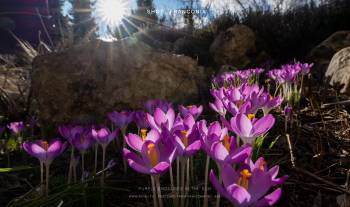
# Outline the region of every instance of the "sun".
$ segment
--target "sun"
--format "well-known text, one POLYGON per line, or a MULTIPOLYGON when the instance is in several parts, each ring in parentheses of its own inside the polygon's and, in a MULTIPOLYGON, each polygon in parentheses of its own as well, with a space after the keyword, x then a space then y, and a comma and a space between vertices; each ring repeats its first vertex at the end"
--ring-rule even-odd
POLYGON ((97 19, 98 23, 109 27, 112 29, 117 27, 121 24, 122 24, 123 19, 130 14, 131 10, 130 5, 130 0, 97 0, 94 5, 95 9, 94 14, 95 12, 95 18, 97 19))

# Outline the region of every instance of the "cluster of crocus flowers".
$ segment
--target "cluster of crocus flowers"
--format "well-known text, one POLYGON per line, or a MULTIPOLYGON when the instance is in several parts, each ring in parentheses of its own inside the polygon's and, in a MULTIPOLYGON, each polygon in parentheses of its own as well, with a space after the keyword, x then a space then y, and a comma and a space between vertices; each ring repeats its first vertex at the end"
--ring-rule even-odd
POLYGON ((256 83, 260 80, 259 79, 260 74, 264 72, 264 68, 256 68, 252 69, 236 70, 222 73, 212 79, 212 85, 215 87, 228 87, 232 85, 237 86, 243 83, 247 83, 251 84, 256 83))
POLYGON ((298 63, 282 65, 280 69, 274 69, 268 72, 267 76, 272 79, 276 82, 276 92, 280 91, 279 92, 286 102, 288 102, 290 106, 295 106, 299 103, 303 86, 304 75, 309 75, 313 64, 296 62, 298 63))

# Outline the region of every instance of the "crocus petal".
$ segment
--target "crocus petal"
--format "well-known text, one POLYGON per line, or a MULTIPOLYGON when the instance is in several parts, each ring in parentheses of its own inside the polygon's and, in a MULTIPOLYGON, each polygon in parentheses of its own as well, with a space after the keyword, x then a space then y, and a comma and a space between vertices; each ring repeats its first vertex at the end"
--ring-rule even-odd
POLYGON ((170 129, 172 127, 175 120, 175 111, 171 108, 169 108, 166 115, 168 122, 168 129, 170 129))
POLYGON ((252 195, 251 202, 255 202, 268 192, 268 191, 273 184, 271 178, 271 177, 268 173, 264 172, 259 169, 255 169, 252 173, 253 174, 250 180, 249 185, 249 193, 252 195))
POLYGON ((150 127, 155 129, 160 130, 160 129, 156 123, 153 116, 147 113, 146 117, 147 115, 147 120, 150 126, 150 127))
POLYGON ((239 163, 243 162, 246 158, 250 156, 252 152, 252 147, 248 145, 245 146, 240 148, 239 149, 239 150, 231 155, 228 160, 229 163, 239 163))
POLYGON ((226 159, 229 154, 227 150, 221 142, 217 142, 212 145, 211 152, 214 157, 213 158, 218 161, 221 162, 222 162, 226 159))
POLYGON ((236 184, 232 184, 231 186, 227 187, 227 190, 230 195, 230 199, 231 201, 233 200, 235 202, 232 202, 238 206, 242 207, 249 206, 249 203, 251 199, 251 196, 249 192, 244 188, 236 184))
POLYGON ((239 175, 237 173, 232 167, 230 164, 224 164, 223 168, 222 169, 222 180, 225 187, 226 188, 234 183, 239 179, 239 175))
POLYGON ((153 129, 151 130, 147 133, 147 135, 146 140, 150 140, 154 142, 157 142, 159 138, 160 135, 158 131, 153 129))
POLYGON ((271 193, 265 196, 263 199, 259 200, 256 204, 257 207, 262 207, 273 206, 280 198, 282 194, 282 190, 279 188, 277 189, 271 193))
POLYGON ((275 122, 275 118, 270 114, 263 117, 254 123, 253 132, 256 136, 259 136, 265 133, 269 130, 270 130, 272 126, 273 126, 275 122))
POLYGON ((231 200, 231 198, 229 194, 227 192, 219 182, 213 170, 211 170, 209 175, 209 179, 216 190, 219 194, 225 197, 230 200, 231 200))
POLYGON ((46 152, 43 148, 36 144, 32 144, 31 146, 31 150, 34 156, 40 160, 43 161, 47 160, 46 159, 46 152))
POLYGON ((130 147, 134 150, 140 152, 142 148, 143 143, 142 138, 135 134, 129 133, 126 137, 125 135, 125 140, 129 147, 130 147))
POLYGON ((231 120, 231 126, 233 130, 238 136, 243 137, 250 137, 251 132, 253 127, 251 122, 246 115, 242 114, 237 114, 235 118, 234 116, 231 120))
POLYGON ((159 126, 162 126, 160 125, 166 123, 167 119, 167 118, 164 112, 159 108, 157 108, 154 113, 154 119, 155 123, 159 126))
POLYGON ((201 146, 201 144, 200 140, 197 140, 195 141, 186 148, 186 156, 191 156, 193 155, 200 150, 201 146))
POLYGON ((159 163, 155 166, 155 167, 151 169, 151 173, 154 174, 161 174, 165 172, 169 169, 170 165, 168 162, 161 162, 159 163))

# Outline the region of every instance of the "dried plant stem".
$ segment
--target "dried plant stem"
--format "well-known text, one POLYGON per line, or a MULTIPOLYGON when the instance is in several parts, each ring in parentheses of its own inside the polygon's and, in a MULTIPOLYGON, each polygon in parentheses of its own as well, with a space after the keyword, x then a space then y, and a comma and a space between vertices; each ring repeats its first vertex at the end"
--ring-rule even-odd
POLYGON ((156 191, 155 187, 156 189, 155 184, 155 180, 153 176, 151 174, 151 179, 152 191, 153 201, 153 205, 154 207, 158 207, 156 195, 156 191))
POLYGON ((292 147, 290 136, 289 134, 286 134, 286 136, 289 148, 290 155, 290 159, 292 164, 292 167, 295 168, 295 159, 292 147))
MULTIPOLYGON (((220 207, 220 194, 221 193, 217 192, 216 207, 220 207)), ((222 183, 221 168, 218 163, 219 178, 219 183, 221 184, 222 183)))
POLYGON ((208 207, 208 178, 209 168, 210 158, 207 154, 205 169, 205 174, 204 189, 204 194, 203 207, 208 207))
POLYGON ((155 182, 157 191, 157 195, 158 199, 159 207, 163 207, 162 197, 161 192, 160 184, 159 175, 155 176, 155 182))

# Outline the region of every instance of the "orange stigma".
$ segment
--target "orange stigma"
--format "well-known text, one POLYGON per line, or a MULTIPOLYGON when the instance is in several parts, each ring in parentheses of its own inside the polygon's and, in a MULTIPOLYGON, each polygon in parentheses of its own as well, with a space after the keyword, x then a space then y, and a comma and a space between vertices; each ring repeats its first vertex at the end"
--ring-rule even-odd
POLYGON ((190 109, 194 106, 192 105, 187 106, 188 109, 190 109))
POLYGON ((227 133, 224 137, 223 143, 228 152, 230 152, 230 146, 231 148, 230 143, 230 138, 228 134, 227 133))
POLYGON ((267 164, 263 159, 260 163, 259 167, 261 171, 265 171, 265 165, 267 164))
POLYGON ((188 145, 188 141, 187 132, 188 131, 184 130, 180 133, 182 133, 183 139, 183 143, 186 148, 188 145))
POLYGON ((46 152, 48 150, 49 146, 48 142, 46 141, 42 141, 42 147, 46 152))
POLYGON ((241 186, 247 190, 248 190, 249 184, 249 180, 248 180, 252 175, 249 171, 248 169, 245 169, 240 172, 241 176, 238 181, 237 184, 241 186))
POLYGON ((151 143, 147 146, 148 150, 147 151, 149 159, 153 168, 154 167, 158 164, 158 158, 155 146, 153 143, 151 143))
POLYGON ((255 117, 255 115, 251 113, 247 115, 248 118, 251 122, 255 117))
POLYGON ((145 140, 147 136, 147 129, 141 129, 141 135, 142 141, 146 141, 145 140))

